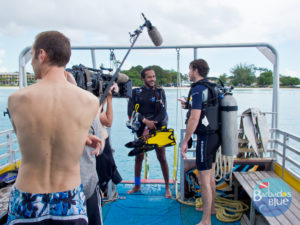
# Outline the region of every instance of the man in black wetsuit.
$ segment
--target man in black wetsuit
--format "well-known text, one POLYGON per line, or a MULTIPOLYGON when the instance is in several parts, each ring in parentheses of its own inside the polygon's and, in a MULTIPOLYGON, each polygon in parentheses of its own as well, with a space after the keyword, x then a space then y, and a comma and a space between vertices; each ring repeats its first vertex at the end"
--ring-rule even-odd
POLYGON ((196 159, 196 163, 198 171, 198 180, 200 184, 203 207, 198 210, 203 210, 203 215, 200 225, 211 225, 211 214, 215 214, 214 201, 216 194, 216 187, 214 175, 216 152, 220 144, 218 121, 218 96, 217 91, 206 78, 209 71, 208 63, 202 59, 191 61, 190 65, 189 78, 193 83, 188 97, 187 102, 180 100, 182 102, 182 106, 189 109, 188 117, 188 121, 186 129, 186 133, 181 147, 181 151, 183 158, 186 158, 185 154, 188 148, 188 143, 193 133, 197 133, 196 159))
MULTIPOLYGON (((141 78, 144 83, 143 87, 134 89, 132 92, 132 98, 129 99, 128 108, 128 116, 131 117, 133 111, 136 110, 139 114, 138 119, 141 125, 137 133, 137 137, 144 136, 145 139, 149 133, 148 129, 152 130, 161 128, 162 126, 166 126, 168 119, 166 109, 166 99, 165 94, 163 89, 155 86, 156 79, 155 72, 150 68, 145 68, 141 73, 141 78)), ((163 175, 165 181, 166 191, 166 198, 171 198, 171 195, 169 183, 169 175, 168 164, 166 159, 165 148, 159 148, 155 150, 158 159, 160 163, 163 175)), ((130 194, 141 190, 141 175, 142 165, 144 157, 143 153, 140 154, 135 157, 135 184, 133 188, 126 193, 130 194)))

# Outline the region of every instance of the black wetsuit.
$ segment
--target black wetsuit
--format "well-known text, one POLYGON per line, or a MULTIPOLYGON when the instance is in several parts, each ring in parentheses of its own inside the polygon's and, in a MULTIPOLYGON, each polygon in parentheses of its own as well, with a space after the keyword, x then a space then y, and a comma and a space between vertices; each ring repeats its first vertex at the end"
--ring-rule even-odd
POLYGON ((113 183, 117 185, 118 184, 122 181, 122 177, 118 171, 114 158, 111 147, 109 138, 108 136, 105 140, 105 146, 102 154, 96 157, 96 168, 99 180, 99 186, 103 193, 104 192, 106 191, 107 185, 111 179, 113 183))
POLYGON ((209 116, 205 114, 205 104, 210 100, 209 89, 204 85, 200 84, 194 86, 191 90, 190 96, 191 100, 191 106, 190 110, 197 109, 201 110, 201 114, 199 123, 197 127, 198 132, 197 133, 196 157, 196 161, 197 169, 200 171, 212 169, 212 163, 214 163, 216 159, 216 153, 220 145, 220 139, 218 131, 208 131, 203 128, 208 127, 215 121, 209 121, 209 116))
POLYGON ((155 126, 159 128, 167 124, 168 120, 167 111, 166 98, 164 90, 161 88, 156 88, 155 91, 151 88, 148 88, 144 86, 143 87, 134 89, 132 91, 132 96, 129 100, 128 105, 128 116, 131 117, 132 113, 136 108, 137 103, 139 105, 137 110, 140 114, 138 118, 141 125, 137 132, 137 136, 140 137, 145 129, 145 124, 141 121, 145 118, 154 121, 159 122, 155 126))

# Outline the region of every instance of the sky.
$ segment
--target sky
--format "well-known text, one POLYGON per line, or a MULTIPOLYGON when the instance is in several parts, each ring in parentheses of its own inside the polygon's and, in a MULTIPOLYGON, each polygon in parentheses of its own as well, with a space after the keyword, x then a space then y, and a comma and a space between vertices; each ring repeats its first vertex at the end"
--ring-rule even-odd
MULTIPOLYGON (((160 32, 163 39, 163 46, 178 45, 193 45, 235 43, 267 43, 271 45, 277 50, 279 57, 279 73, 288 76, 300 77, 300 0, 294 0, 204 0, 114 0, 110 1, 96 0, 9 0, 0 0, 0 72, 14 72, 19 70, 18 60, 20 52, 26 47, 31 46, 36 35, 40 32, 48 30, 58 30, 70 38, 72 46, 129 46, 129 32, 132 32, 144 23, 141 13, 143 12, 152 23, 160 32)), ((272 69, 272 64, 256 49, 243 48, 235 49, 199 49, 196 57, 205 59, 209 63, 211 76, 217 76, 224 73, 231 75, 232 68, 238 64, 251 65, 272 69)), ((175 50, 138 50, 131 52, 123 67, 124 70, 137 65, 147 66, 152 65, 159 65, 165 69, 172 69, 177 70, 177 54, 175 50)), ((92 67, 90 53, 86 51, 74 51, 67 67, 80 64, 92 67)), ((179 68, 181 73, 187 73, 189 63, 193 58, 193 51, 181 49, 179 68)), ((110 68, 109 51, 96 53, 97 68, 101 65, 110 68)), ((153 45, 145 29, 137 41, 136 46, 153 46, 153 45)), ((125 52, 115 50, 116 59, 122 61, 125 52)), ((29 72, 32 70, 29 62, 26 68, 29 72)))

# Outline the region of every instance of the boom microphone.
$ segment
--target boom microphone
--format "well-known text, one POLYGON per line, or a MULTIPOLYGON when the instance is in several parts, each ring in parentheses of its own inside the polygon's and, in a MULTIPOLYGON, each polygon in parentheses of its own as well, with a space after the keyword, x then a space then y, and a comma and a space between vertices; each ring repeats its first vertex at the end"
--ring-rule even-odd
POLYGON ((156 27, 152 26, 152 29, 149 29, 148 27, 148 34, 150 37, 155 46, 159 46, 161 45, 163 41, 161 35, 157 29, 156 27))
POLYGON ((143 19, 144 17, 145 22, 144 26, 146 26, 148 31, 148 34, 150 37, 155 46, 159 46, 161 45, 163 41, 161 35, 157 29, 156 27, 152 26, 152 23, 145 17, 143 13, 142 12, 143 19))

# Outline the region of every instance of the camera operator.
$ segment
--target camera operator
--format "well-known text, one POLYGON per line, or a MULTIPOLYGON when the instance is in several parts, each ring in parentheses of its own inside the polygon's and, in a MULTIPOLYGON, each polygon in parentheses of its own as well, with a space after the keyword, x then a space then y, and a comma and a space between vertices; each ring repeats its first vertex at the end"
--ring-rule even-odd
MULTIPOLYGON (((91 154, 91 147, 85 145, 83 153, 80 159, 80 174, 83 187, 86 198, 87 213, 89 224, 98 225, 103 225, 102 217, 101 200, 101 195, 98 184, 98 177, 96 169, 96 161, 95 156, 91 154)), ((99 119, 100 113, 102 106, 100 106, 97 116, 93 119, 92 125, 88 134, 95 135, 103 140, 105 135, 102 132, 102 126, 99 119)), ((68 81, 73 84, 77 85, 74 77, 70 72, 65 72, 65 76, 68 81)), ((102 148, 96 153, 96 157, 102 154, 104 148, 102 148)))
POLYGON ((116 184, 120 183, 122 179, 118 171, 114 160, 113 153, 113 149, 111 148, 110 139, 107 131, 105 127, 112 127, 113 118, 112 95, 119 92, 119 87, 115 82, 110 89, 106 98, 103 104, 103 107, 107 102, 105 111, 104 106, 100 115, 100 120, 103 127, 102 134, 105 141, 105 146, 102 154, 96 157, 96 164, 97 172, 99 180, 99 186, 103 193, 105 192, 107 187, 108 182, 112 179, 113 183, 116 184))
MULTIPOLYGON (((105 92, 106 88, 112 77, 112 76, 103 72, 105 70, 111 71, 111 69, 101 67, 100 70, 92 68, 87 67, 81 64, 72 67, 72 69, 68 69, 66 70, 72 72, 73 76, 67 79, 75 79, 78 86, 92 93, 98 97, 101 97, 101 94, 105 92)), ((113 156, 108 134, 105 128, 103 126, 102 131, 102 136, 105 141, 105 147, 102 155, 96 158, 96 166, 97 172, 99 179, 99 184, 100 188, 103 192, 106 190, 107 184, 111 178, 115 185, 116 184, 120 183, 122 179, 120 175, 117 170, 113 156)), ((125 75, 118 73, 118 83, 113 83, 108 92, 102 104, 103 108, 101 110, 99 117, 101 124, 107 127, 111 127, 113 119, 112 97, 127 97, 131 92, 131 87, 132 81, 125 75), (104 107, 107 102, 106 110, 104 110, 104 107)))

